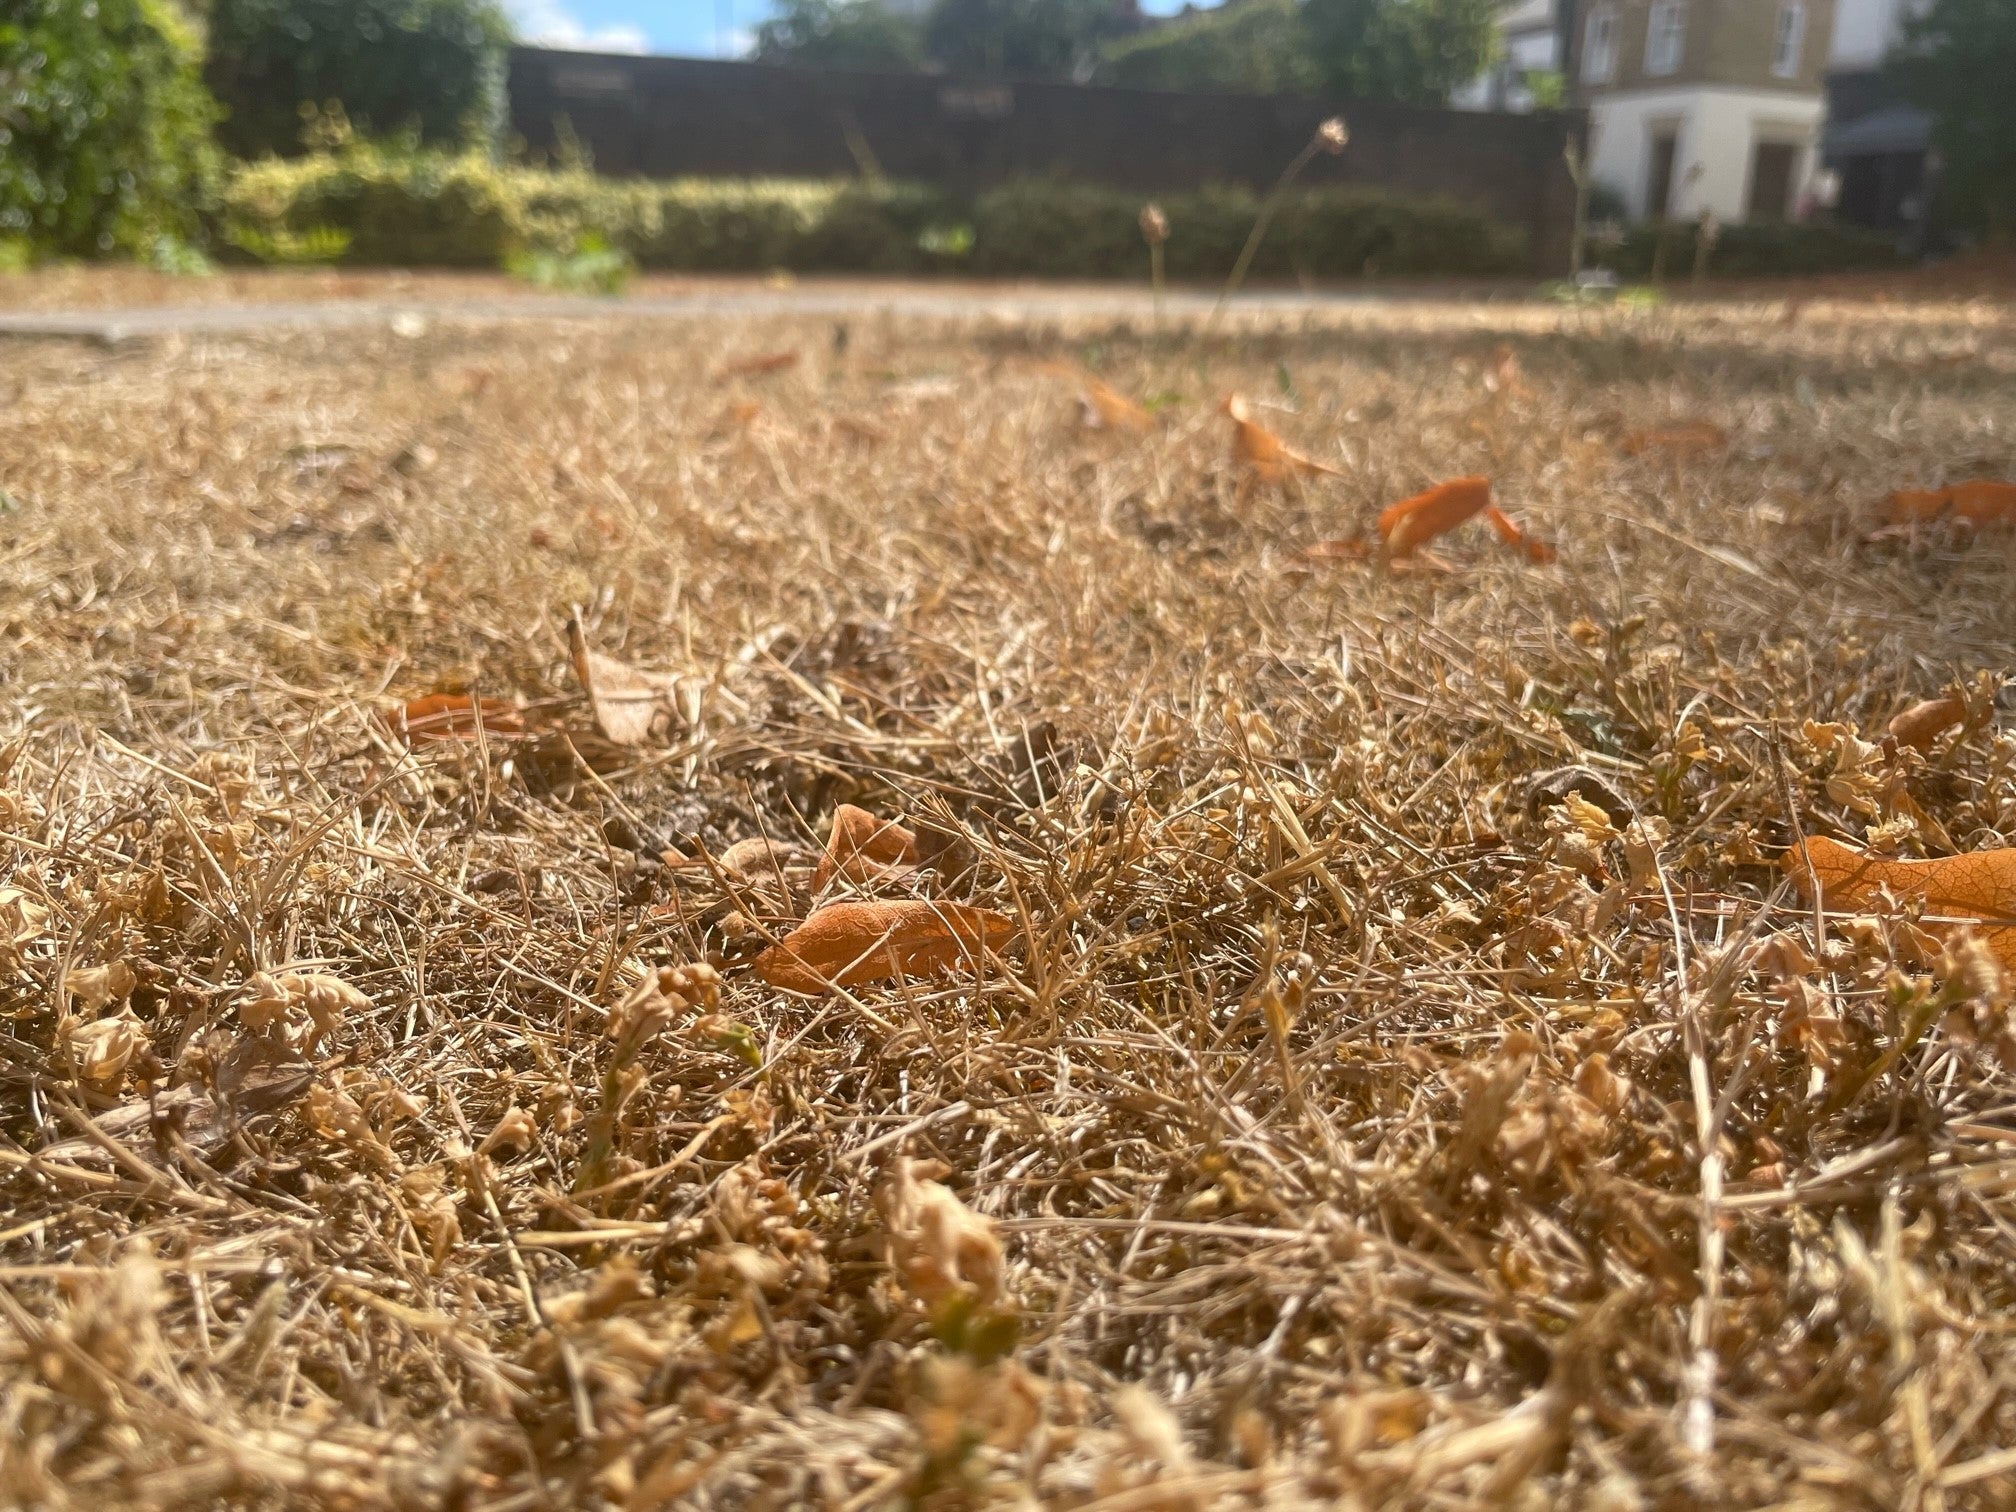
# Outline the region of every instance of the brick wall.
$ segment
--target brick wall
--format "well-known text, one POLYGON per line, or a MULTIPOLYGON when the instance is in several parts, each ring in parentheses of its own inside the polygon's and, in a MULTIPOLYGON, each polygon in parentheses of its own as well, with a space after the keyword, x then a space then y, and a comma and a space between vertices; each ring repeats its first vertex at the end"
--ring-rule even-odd
POLYGON ((623 57, 516 48, 510 58, 511 130, 534 150, 552 152, 569 130, 605 175, 642 177, 853 176, 871 159, 887 177, 973 191, 1023 176, 1050 175, 1158 193, 1224 182, 1266 187, 1327 115, 1343 114, 1351 126, 1352 144, 1341 158, 1318 157, 1303 176, 1306 184, 1350 184, 1461 201, 1529 232, 1537 273, 1557 273, 1566 265, 1574 202, 1562 148, 1583 117, 1498 115, 1310 97, 1180 93, 924 75, 874 74, 673 58, 623 57))

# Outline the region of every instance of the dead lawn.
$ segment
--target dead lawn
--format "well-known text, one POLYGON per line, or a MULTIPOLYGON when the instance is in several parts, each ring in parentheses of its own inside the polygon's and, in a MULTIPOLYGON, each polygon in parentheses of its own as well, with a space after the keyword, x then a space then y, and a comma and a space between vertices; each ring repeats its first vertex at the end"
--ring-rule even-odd
POLYGON ((1749 305, 1641 315, 1415 306, 1159 344, 1134 333, 888 321, 506 327, 178 342, 109 354, 55 344, 0 348, 0 614, 7 696, 0 921, 0 1498, 34 1506, 1407 1508, 1996 1507, 2016 1502, 2016 1188, 2008 994, 1977 968, 1941 989, 1896 916, 1819 919, 1774 864, 1800 833, 1931 855, 2016 844, 2016 730, 1994 683, 2016 663, 2016 546, 2010 532, 1864 540, 1891 488, 2016 469, 2016 317, 2007 306, 1749 305), (1006 913, 1014 936, 972 970, 808 998, 765 985, 747 962, 811 908, 810 864, 841 801, 915 828, 927 866, 827 891, 912 895, 1006 913), (1447 572, 1297 560, 1438 478, 1476 472, 1561 558, 1535 567, 1471 524, 1438 544, 1447 572), (645 745, 599 740, 567 657, 572 612, 597 648, 669 681, 645 745), (1280 491, 1242 487, 1217 401, 1237 388, 1286 439, 1343 474, 1280 491), (405 745, 384 717, 408 697, 466 689, 510 705, 479 738, 405 745), (1158 413, 1147 438, 1084 430, 1050 359, 1080 360, 1158 413), (1960 680, 1972 717, 1925 754, 1883 743, 1894 713, 1960 680), (1726 452, 1622 456, 1626 429, 1702 418, 1730 433, 1726 452), (624 1002, 655 968, 698 963, 672 996, 624 1002), (792 370, 722 380, 724 364, 788 348, 792 370), (761 835, 786 865, 722 865, 728 846, 761 835))

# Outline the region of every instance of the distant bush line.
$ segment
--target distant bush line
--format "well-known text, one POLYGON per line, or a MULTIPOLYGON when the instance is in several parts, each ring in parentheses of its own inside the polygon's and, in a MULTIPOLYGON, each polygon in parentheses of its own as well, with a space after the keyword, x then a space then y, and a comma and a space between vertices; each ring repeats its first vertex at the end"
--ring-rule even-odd
MULTIPOLYGON (((358 145, 338 152, 240 165, 227 182, 222 210, 224 240, 269 258, 276 247, 341 248, 341 261, 366 265, 494 267, 525 251, 607 243, 649 269, 691 271, 969 272, 1070 277, 1145 277, 1149 261, 1139 228, 1141 193, 1034 179, 967 196, 918 185, 786 180, 653 182, 602 179, 585 170, 502 167, 476 154, 453 156, 358 145)), ((1296 195, 1280 211, 1254 269, 1255 276, 1330 278, 1521 274, 1528 266, 1523 233, 1456 204, 1347 189, 1319 189, 1296 195)), ((1166 196, 1169 276, 1212 280, 1228 273, 1258 211, 1258 197, 1247 188, 1223 187, 1166 196)))
MULTIPOLYGON (((1902 267, 1909 261, 1900 253, 1894 237, 1860 228, 1810 223, 1745 223, 1721 227, 1711 254, 1711 274, 1724 278, 1792 277, 1902 267)), ((1654 224, 1631 227, 1621 243, 1602 259, 1621 276, 1638 280, 1650 276, 1655 263, 1661 230, 1654 224)), ((1675 223, 1666 228, 1664 270, 1668 277, 1685 279, 1695 260, 1698 230, 1693 223, 1675 223)))

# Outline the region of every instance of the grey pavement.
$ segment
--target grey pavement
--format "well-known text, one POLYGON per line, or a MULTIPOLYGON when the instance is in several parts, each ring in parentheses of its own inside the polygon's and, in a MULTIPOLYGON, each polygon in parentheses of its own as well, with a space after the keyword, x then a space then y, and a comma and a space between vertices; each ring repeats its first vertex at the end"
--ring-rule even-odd
MULTIPOLYGON (((977 289, 949 286, 943 289, 798 288, 607 298, 531 294, 460 299, 373 299, 146 307, 126 309, 0 312, 0 337, 80 339, 109 345, 170 334, 228 334, 301 329, 326 329, 519 320, 688 320, 722 317, 776 315, 871 317, 880 314, 1022 321, 1086 317, 1150 319, 1155 306, 1148 290, 1119 288, 1109 290, 977 289)), ((1304 314, 1338 310, 1405 297, 1396 293, 1353 291, 1243 293, 1228 302, 1228 313, 1304 314)), ((1166 315, 1188 318, 1208 313, 1217 297, 1188 291, 1169 294, 1162 303, 1166 315)), ((1475 296, 1483 290, 1447 290, 1437 298, 1475 296)))

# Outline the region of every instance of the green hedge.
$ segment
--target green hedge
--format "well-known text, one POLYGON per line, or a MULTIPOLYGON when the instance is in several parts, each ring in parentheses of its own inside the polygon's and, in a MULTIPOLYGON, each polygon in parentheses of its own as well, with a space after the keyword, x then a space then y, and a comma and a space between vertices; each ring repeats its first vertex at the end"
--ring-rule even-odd
MULTIPOLYGON (((1250 271, 1257 277, 1351 278, 1376 274, 1412 276, 1513 274, 1528 270, 1524 236, 1471 210, 1435 200, 1405 200, 1371 191, 1320 188, 1292 195, 1278 212, 1250 271)), ((1146 260, 1138 225, 1140 195, 1034 179, 983 194, 975 204, 974 265, 982 272, 1094 276, 1139 275, 1146 260)), ((1219 187, 1161 198, 1171 229, 1165 257, 1171 277, 1217 279, 1228 275, 1259 211, 1259 197, 1244 188, 1219 187)))
MULTIPOLYGON (((1782 277, 1901 267, 1905 262, 1892 238, 1855 228, 1818 223, 1734 225, 1722 228, 1708 265, 1713 277, 1782 277)), ((1602 255, 1602 261, 1625 278, 1644 278, 1652 271, 1659 232, 1655 226, 1646 224, 1631 228, 1618 248, 1602 255)), ((1693 222, 1671 224, 1667 231, 1665 275, 1679 278, 1692 272, 1698 230, 1693 222)))
MULTIPOLYGON (((967 199, 920 186, 808 181, 623 181, 599 179, 587 171, 501 167, 478 155, 446 156, 365 144, 332 154, 243 165, 225 193, 227 234, 246 244, 325 231, 348 233, 346 260, 358 264, 495 266, 513 249, 570 246, 593 233, 649 268, 702 271, 797 270, 915 272, 962 268, 989 274, 1144 278, 1148 262, 1138 223, 1140 194, 1045 180, 1024 181, 967 199)), ((1253 270, 1255 277, 1511 273, 1526 269, 1521 235, 1461 207, 1340 189, 1296 194, 1281 210, 1253 270)), ((1218 278, 1229 271, 1258 211, 1257 198, 1245 189, 1219 188, 1163 198, 1172 229, 1166 255, 1172 278, 1218 278)))

